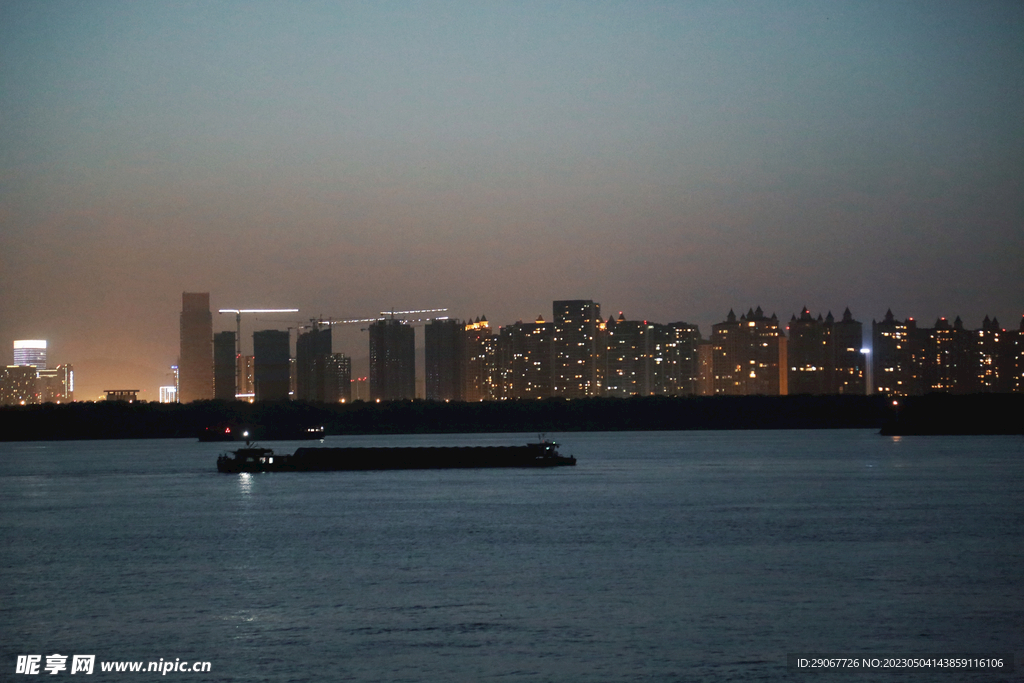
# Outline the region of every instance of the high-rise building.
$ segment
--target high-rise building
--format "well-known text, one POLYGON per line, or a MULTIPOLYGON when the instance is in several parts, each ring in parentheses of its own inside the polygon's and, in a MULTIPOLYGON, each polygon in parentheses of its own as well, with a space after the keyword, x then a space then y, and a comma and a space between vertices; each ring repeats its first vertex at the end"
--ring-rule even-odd
POLYGON ((519 322, 505 328, 511 347, 511 397, 516 399, 537 398, 550 398, 552 394, 555 361, 554 344, 554 323, 546 322, 539 316, 534 323, 519 322))
POLYGON ((863 351, 863 324, 855 320, 847 306, 841 320, 833 324, 831 336, 833 348, 831 365, 834 377, 829 382, 830 393, 841 394, 866 395, 867 391, 867 360, 863 351))
POLYGON ((55 368, 38 370, 37 384, 40 395, 40 400, 44 403, 66 403, 74 401, 74 374, 73 367, 68 364, 57 364, 55 368))
POLYGON ((737 319, 731 309, 725 321, 712 327, 714 390, 718 395, 780 395, 783 391, 781 369, 786 367, 782 352, 784 335, 779 328, 777 316, 766 317, 759 306, 737 319))
POLYGON ((415 398, 415 335, 414 328, 396 318, 376 321, 369 326, 370 378, 370 400, 409 400, 415 398))
POLYGON ((342 353, 332 353, 326 356, 322 356, 317 360, 318 365, 322 364, 324 368, 322 373, 324 384, 324 402, 331 403, 351 401, 351 359, 342 353))
POLYGON ((46 340, 15 340, 13 343, 13 351, 14 365, 19 366, 33 366, 39 369, 47 369, 47 344, 46 340))
POLYGON ((254 356, 249 355, 242 356, 239 362, 239 379, 240 385, 236 396, 244 400, 254 400, 255 396, 255 373, 254 375, 255 361, 254 356))
POLYGON ((975 379, 975 386, 979 392, 1004 393, 1013 391, 1014 362, 1013 357, 1013 333, 1001 329, 996 318, 990 319, 986 314, 981 329, 976 331, 976 352, 973 359, 975 379))
POLYGON ((700 394, 700 379, 701 375, 699 349, 702 340, 698 326, 683 322, 677 322, 664 325, 666 336, 661 354, 664 358, 663 381, 665 394, 676 396, 700 394))
POLYGON ((872 380, 874 393, 897 397, 919 393, 916 374, 914 370, 914 353, 911 335, 917 332, 913 319, 903 322, 896 320, 890 308, 881 322, 872 321, 872 380))
POLYGON ((978 390, 972 360, 975 343, 973 335, 965 328, 958 315, 952 325, 944 317, 937 320, 934 329, 923 330, 925 346, 924 363, 922 370, 926 389, 930 391, 967 394, 978 390))
POLYGON ((620 311, 618 319, 609 316, 605 329, 604 393, 609 397, 627 397, 637 395, 646 395, 650 393, 649 346, 652 342, 652 330, 646 321, 628 321, 620 311))
POLYGON ((455 319, 433 319, 424 328, 424 366, 425 388, 424 395, 427 400, 444 401, 457 401, 464 400, 463 371, 465 363, 465 331, 466 325, 455 319))
POLYGON ((290 355, 289 332, 277 330, 255 331, 253 335, 254 355, 254 392, 256 401, 279 401, 288 399, 290 386, 290 355))
POLYGON ((490 327, 485 315, 466 323, 462 332, 463 343, 462 366, 461 372, 463 384, 462 388, 463 400, 470 401, 495 400, 502 396, 497 339, 490 327))
POLYGON ((236 336, 235 331, 223 331, 215 334, 213 343, 214 363, 214 398, 221 400, 235 400, 237 391, 235 386, 237 377, 236 336))
POLYGON ((788 330, 786 376, 789 394, 850 394, 863 395, 866 391, 866 359, 861 349, 862 341, 862 324, 853 318, 849 308, 845 309, 842 320, 837 323, 830 311, 824 319, 820 314, 814 319, 805 306, 799 318, 792 316, 788 330))
POLYGON ((328 401, 330 395, 337 394, 337 389, 328 392, 328 376, 332 351, 332 331, 329 325, 322 326, 318 323, 314 323, 313 327, 298 336, 296 344, 295 370, 296 374, 295 399, 313 402, 333 402, 337 399, 328 401))
POLYGON ((1024 316, 1022 316, 1018 329, 1012 336, 1009 353, 1012 358, 1012 380, 1010 389, 1011 391, 1024 393, 1024 316))
POLYGON ((212 316, 209 305, 209 293, 192 293, 184 292, 182 296, 182 310, 180 316, 179 401, 183 403, 214 398, 214 377, 212 316))
POLYGON ((12 366, 0 367, 0 405, 25 405, 39 403, 38 378, 38 371, 35 366, 29 365, 12 366))
POLYGON ((558 300, 553 302, 554 335, 553 340, 554 364, 552 395, 570 398, 577 398, 603 395, 600 367, 603 349, 599 349, 599 329, 602 325, 600 305, 590 300, 558 300))
POLYGON ((788 359, 788 393, 820 395, 828 393, 829 376, 833 373, 832 352, 832 325, 826 325, 820 313, 816 319, 811 315, 808 309, 804 307, 799 318, 794 315, 789 322, 787 355, 788 359))

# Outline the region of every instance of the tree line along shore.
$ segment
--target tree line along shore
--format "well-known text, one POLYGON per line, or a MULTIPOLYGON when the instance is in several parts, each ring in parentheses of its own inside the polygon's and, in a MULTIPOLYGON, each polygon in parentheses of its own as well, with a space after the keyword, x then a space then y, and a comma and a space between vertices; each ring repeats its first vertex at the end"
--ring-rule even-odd
POLYGON ((203 433, 248 430, 255 439, 288 439, 310 428, 322 428, 325 435, 458 433, 684 430, 875 428, 888 435, 939 434, 1024 434, 1024 394, 992 394, 960 395, 932 394, 894 400, 879 396, 782 396, 658 397, 557 399, 467 403, 414 400, 373 403, 320 404, 294 401, 254 403, 214 401, 173 404, 111 401, 0 407, 0 441, 147 438, 197 438, 203 433))

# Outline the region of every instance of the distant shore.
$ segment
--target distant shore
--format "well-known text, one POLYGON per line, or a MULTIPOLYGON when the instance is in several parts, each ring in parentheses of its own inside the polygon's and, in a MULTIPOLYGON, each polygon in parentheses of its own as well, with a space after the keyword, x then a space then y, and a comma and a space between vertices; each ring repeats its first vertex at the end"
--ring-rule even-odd
POLYGON ((885 435, 938 434, 1024 434, 1024 394, 954 396, 937 394, 892 401, 881 396, 685 397, 651 397, 449 403, 416 400, 378 403, 314 404, 301 402, 257 403, 210 401, 176 404, 105 402, 0 407, 0 441, 146 438, 195 438, 207 430, 237 434, 248 429, 255 438, 286 438, 310 427, 323 427, 325 435, 367 434, 697 430, 878 428, 885 435))

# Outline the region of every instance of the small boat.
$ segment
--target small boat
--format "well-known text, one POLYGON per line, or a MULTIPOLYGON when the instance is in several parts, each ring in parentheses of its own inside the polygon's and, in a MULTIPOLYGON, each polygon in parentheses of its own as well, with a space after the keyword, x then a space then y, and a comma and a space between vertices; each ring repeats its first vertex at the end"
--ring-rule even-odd
POLYGON ((290 455, 275 454, 273 450, 249 443, 244 447, 221 455, 217 461, 218 471, 226 473, 288 471, 356 471, 410 469, 498 468, 539 468, 576 465, 576 457, 558 454, 558 444, 547 440, 520 446, 381 447, 301 447, 290 455))

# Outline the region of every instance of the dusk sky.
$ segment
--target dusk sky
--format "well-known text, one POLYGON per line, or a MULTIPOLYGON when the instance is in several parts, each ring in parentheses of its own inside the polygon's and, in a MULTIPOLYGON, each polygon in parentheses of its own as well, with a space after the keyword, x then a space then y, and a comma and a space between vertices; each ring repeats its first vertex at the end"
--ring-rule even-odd
MULTIPOLYGON (((1024 2, 365 2, 62 2, 6 0, 0 4, 0 342, 10 364, 13 339, 48 339, 50 362, 76 366, 76 399, 92 399, 104 389, 131 388, 152 401, 177 359, 181 292, 210 292, 212 308, 297 307, 294 319, 366 317, 382 310, 448 307, 453 318, 486 316, 498 326, 550 314, 552 299, 593 298, 606 316, 697 323, 704 335, 730 311, 759 306, 785 320, 806 305, 814 314, 850 310, 867 327, 889 309, 930 326, 938 316, 960 317, 973 329, 987 314, 1016 329, 1024 307, 1024 2)), ((335 351, 365 357, 367 337, 355 327, 336 338, 335 351)), ((247 321, 244 333, 294 323, 247 321)), ((234 318, 214 314, 214 331, 233 329, 234 318)))

